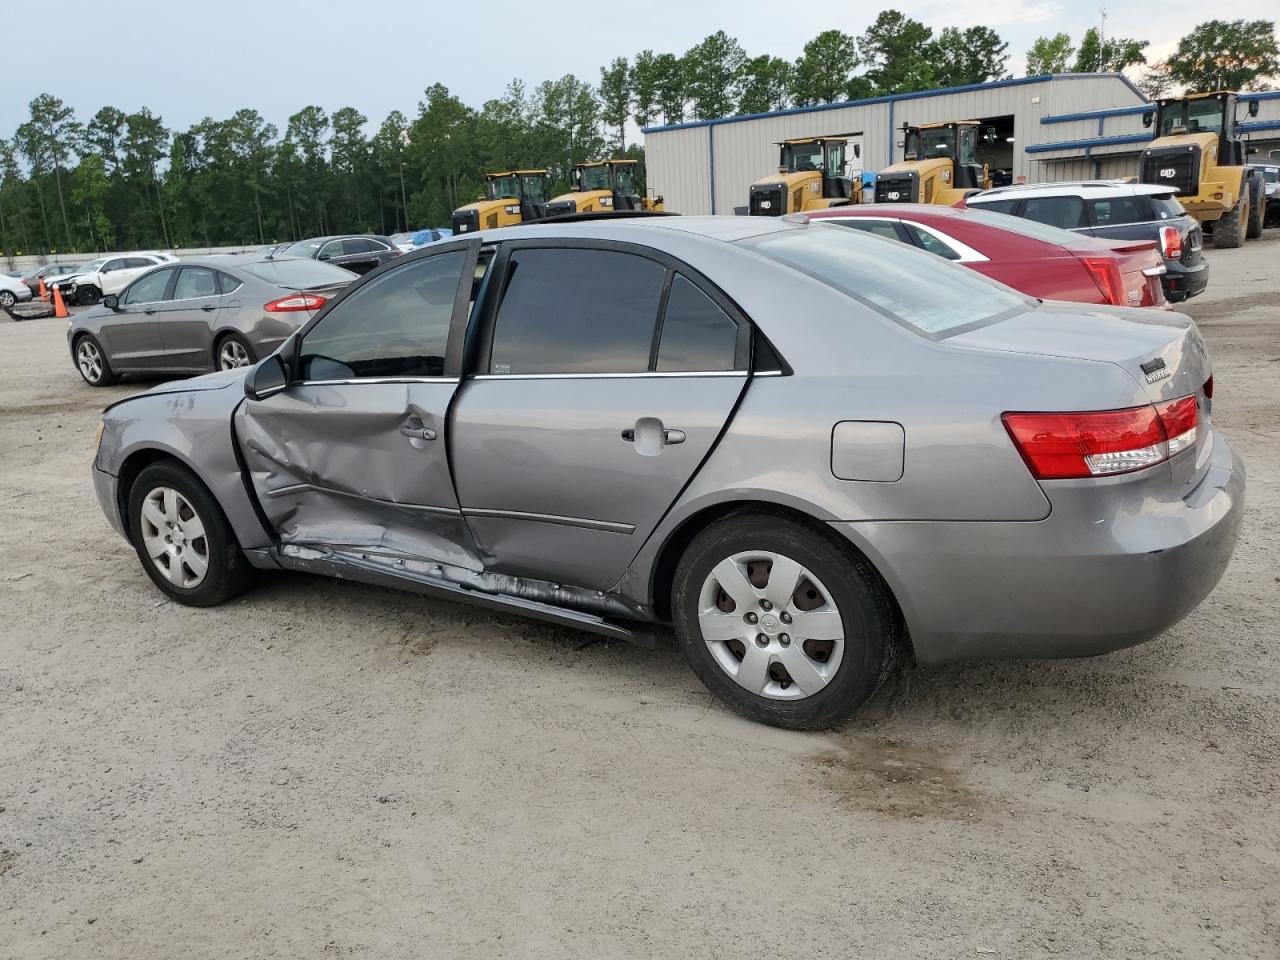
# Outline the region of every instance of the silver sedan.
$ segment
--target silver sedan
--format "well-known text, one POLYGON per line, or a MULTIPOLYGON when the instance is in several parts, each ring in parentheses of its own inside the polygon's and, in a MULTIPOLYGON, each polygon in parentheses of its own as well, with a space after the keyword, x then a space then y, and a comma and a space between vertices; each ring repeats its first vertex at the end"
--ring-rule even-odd
POLYGON ((247 366, 270 353, 356 277, 341 267, 308 259, 282 258, 254 254, 195 258, 163 265, 138 277, 118 295, 107 295, 99 305, 72 316, 68 328, 68 342, 75 367, 90 386, 107 386, 126 374, 156 375, 191 374, 247 366))
POLYGON ((1036 301, 920 250, 805 218, 668 218, 519 226, 434 245, 381 267, 350 286, 259 365, 159 387, 109 408, 92 473, 103 510, 161 591, 187 605, 216 604, 247 588, 254 569, 307 571, 456 599, 644 643, 654 623, 670 623, 692 668, 713 692, 750 717, 794 729, 834 724, 867 700, 899 653, 923 663, 990 657, 1066 657, 1101 653, 1156 636, 1199 604, 1221 578, 1234 549, 1244 496, 1244 468, 1212 421, 1212 367, 1194 322, 1176 313, 1036 301))

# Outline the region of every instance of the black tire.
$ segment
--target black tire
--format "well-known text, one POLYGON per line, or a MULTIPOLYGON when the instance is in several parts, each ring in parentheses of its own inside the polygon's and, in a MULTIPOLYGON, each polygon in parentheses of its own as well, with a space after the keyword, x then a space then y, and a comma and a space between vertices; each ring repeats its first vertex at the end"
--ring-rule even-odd
POLYGON ((256 354, 252 346, 243 336, 233 333, 229 333, 220 337, 214 345, 213 356, 213 370, 234 369, 230 366, 223 366, 222 351, 230 344, 236 344, 244 353, 248 360, 247 366, 257 362, 256 354))
POLYGON ((7 309, 13 307, 16 302, 16 296, 11 290, 0 290, 0 307, 7 309))
POLYGON ((90 306, 96 304, 101 298, 101 292, 96 286, 88 285, 76 287, 76 302, 82 306, 90 306))
POLYGON ((219 604, 245 591, 251 585, 253 572, 222 510, 202 482, 186 467, 171 459, 147 466, 137 477, 128 493, 128 509, 130 539, 146 572, 159 589, 168 596, 186 605, 202 607, 219 604), (184 545, 184 549, 202 550, 201 557, 207 564, 203 579, 193 586, 185 587, 168 578, 148 553, 144 524, 151 526, 150 520, 144 516, 144 503, 149 495, 161 488, 168 488, 179 492, 200 522, 205 535, 184 545))
POLYGON ((90 386, 99 387, 111 386, 118 381, 119 376, 111 367, 106 352, 98 341, 91 334, 82 334, 75 339, 72 349, 74 362, 78 371, 82 377, 90 386), (100 361, 99 372, 95 377, 92 365, 88 365, 83 361, 81 348, 83 344, 88 344, 95 350, 100 361))
POLYGON ((1246 233, 1247 239, 1257 239, 1262 236, 1265 212, 1265 189, 1262 179, 1257 176, 1249 178, 1250 190, 1250 205, 1246 233))
POLYGON ((833 533, 780 513, 738 511, 710 525, 693 540, 678 563, 672 590, 672 613, 679 644, 693 671, 716 696, 749 719, 788 729, 809 729, 829 727, 851 716, 875 691, 890 672, 902 633, 900 616, 885 583, 864 556, 833 533), (698 626, 702 589, 716 565, 733 555, 755 551, 774 553, 797 562, 822 582, 844 625, 843 653, 838 669, 819 691, 798 699, 777 699, 756 694, 739 685, 718 662, 698 626))
POLYGON ((1223 214, 1214 225, 1213 236, 1215 249, 1233 249, 1241 246, 1245 240, 1248 211, 1248 189, 1230 210, 1223 214))

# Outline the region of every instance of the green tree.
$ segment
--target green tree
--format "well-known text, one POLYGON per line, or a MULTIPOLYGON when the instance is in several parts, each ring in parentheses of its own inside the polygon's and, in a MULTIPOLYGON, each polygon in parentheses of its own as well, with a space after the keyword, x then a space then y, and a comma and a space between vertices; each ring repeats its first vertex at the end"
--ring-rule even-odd
POLYGON ((1110 38, 1100 39, 1098 30, 1090 27, 1083 36, 1072 72, 1118 72, 1132 65, 1147 63, 1143 51, 1149 42, 1125 38, 1110 38))
POLYGON ((660 82, 660 74, 657 67, 658 58, 652 51, 646 49, 636 55, 630 68, 629 83, 633 96, 633 119, 642 129, 651 125, 659 112, 658 98, 660 82))
POLYGON ((365 219, 361 197, 362 189, 368 180, 368 163, 369 145, 363 133, 363 128, 368 118, 353 107, 344 107, 331 114, 331 133, 329 143, 332 169, 342 182, 346 229, 353 231, 372 229, 372 223, 365 219))
POLYGON ((745 61, 740 75, 737 92, 738 110, 742 114, 762 113, 787 107, 791 84, 791 64, 781 58, 763 55, 745 61))
POLYGON ((109 106, 103 106, 85 126, 79 149, 80 154, 94 153, 103 158, 107 174, 115 172, 120 165, 120 146, 125 132, 126 116, 122 110, 109 106))
POLYGON ((1280 48, 1277 44, 1275 21, 1261 19, 1248 21, 1242 19, 1233 21, 1212 20, 1199 25, 1180 41, 1178 47, 1165 63, 1170 79, 1193 92, 1204 92, 1221 89, 1232 90, 1268 90, 1267 78, 1280 74, 1280 48))
POLYGON ((887 10, 882 12, 859 40, 859 49, 863 62, 867 65, 866 78, 877 95, 901 93, 929 89, 937 83, 929 57, 933 32, 926 25, 895 10, 887 10))
POLYGON ((106 173, 104 158, 97 153, 82 157, 72 177, 71 200, 74 205, 83 211, 86 226, 95 250, 111 250, 116 242, 113 224, 107 214, 106 205, 111 189, 111 183, 106 173))
POLYGON ((146 186, 154 191, 163 241, 166 247, 172 247, 165 216, 162 192, 156 174, 157 165, 166 157, 169 135, 161 120, 145 108, 125 117, 125 132, 119 144, 124 156, 123 165, 127 174, 133 181, 143 183, 144 211, 149 205, 146 201, 146 186))
POLYGON ((657 107, 665 124, 681 123, 685 118, 688 99, 688 80, 685 60, 669 53, 657 55, 654 63, 657 103, 657 107))
POLYGON ((795 63, 791 78, 790 97, 795 104, 800 106, 841 101, 851 99, 855 68, 860 64, 855 39, 836 28, 821 33, 805 44, 801 55, 795 63))
POLYGON ((687 51, 684 58, 688 97, 691 102, 694 119, 713 119, 735 113, 734 93, 746 59, 745 52, 737 40, 729 36, 723 31, 717 31, 687 51))
POLYGON ((1051 37, 1039 37, 1033 43, 1027 54, 1026 61, 1026 76, 1038 76, 1063 73, 1068 72, 1068 63, 1075 52, 1070 36, 1065 33, 1058 33, 1051 37))
MULTIPOLYGON (((39 174, 52 170, 54 178, 68 249, 75 249, 68 216, 62 180, 63 167, 69 162, 75 143, 81 139, 81 128, 74 118, 74 111, 57 98, 47 94, 40 94, 29 103, 30 120, 19 127, 17 137, 19 146, 31 167, 34 181, 39 174)), ((46 234, 50 247, 54 246, 45 214, 46 234)), ((44 205, 41 191, 41 206, 43 214, 44 205)))
POLYGON ((1008 74, 1006 70, 1008 44, 989 28, 978 26, 961 30, 954 27, 944 28, 933 43, 930 52, 936 80, 939 86, 947 87, 986 83, 1006 78, 1008 74))
POLYGON ((419 224, 443 223, 448 221, 451 211, 460 205, 460 191, 468 196, 474 193, 477 179, 472 158, 475 114, 442 84, 434 84, 425 91, 417 116, 410 127, 406 155, 420 187, 409 199, 410 219, 419 224))
POLYGON ((625 124, 630 112, 631 94, 629 80, 629 63, 626 57, 617 57, 606 67, 602 67, 599 93, 603 123, 608 128, 612 128, 616 131, 615 148, 618 153, 625 149, 625 124))

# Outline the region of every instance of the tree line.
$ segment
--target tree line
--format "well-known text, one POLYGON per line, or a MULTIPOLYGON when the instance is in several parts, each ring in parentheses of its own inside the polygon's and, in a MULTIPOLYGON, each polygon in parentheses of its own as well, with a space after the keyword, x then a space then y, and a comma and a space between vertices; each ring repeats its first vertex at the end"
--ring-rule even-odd
MULTIPOLYGON (((427 87, 412 119, 396 109, 370 134, 369 118, 351 105, 329 113, 311 104, 289 117, 283 131, 250 107, 226 119, 205 118, 184 130, 172 130, 145 106, 131 113, 106 105, 85 121, 53 95, 41 94, 29 104, 29 119, 0 144, 0 254, 212 246, 271 242, 327 233, 380 232, 448 223, 450 211, 481 194, 484 172, 521 167, 550 168, 555 190, 566 189, 573 164, 609 155, 641 157, 641 149, 625 142, 629 123, 642 127, 1006 79, 1009 46, 989 27, 946 28, 935 34, 925 23, 887 9, 858 37, 834 29, 820 32, 793 62, 770 55, 750 56, 736 39, 719 30, 681 54, 645 50, 602 66, 597 85, 570 74, 529 87, 514 79, 500 96, 473 109, 439 83, 427 87)), ((1087 30, 1076 48, 1067 34, 1038 39, 1027 54, 1028 74, 1119 70, 1146 64, 1142 84, 1154 96, 1171 89, 1257 88, 1280 71, 1274 21, 1212 21, 1197 26, 1164 62, 1147 64, 1143 39, 1102 37, 1097 29, 1087 30)))

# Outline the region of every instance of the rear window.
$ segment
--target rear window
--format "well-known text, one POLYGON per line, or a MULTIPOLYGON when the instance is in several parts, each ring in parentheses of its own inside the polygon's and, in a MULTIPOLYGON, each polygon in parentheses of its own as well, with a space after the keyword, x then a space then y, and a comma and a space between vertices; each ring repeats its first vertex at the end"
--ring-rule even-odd
POLYGON ((989 205, 984 205, 982 209, 969 208, 966 213, 967 217, 985 225, 1012 232, 1026 237, 1061 246, 1071 247, 1081 245, 1081 236, 1060 228, 1039 222, 1001 213, 988 212, 989 205))
POLYGON ((1169 220, 1187 215, 1185 209, 1173 194, 1162 194, 1160 195, 1153 195, 1149 197, 1156 218, 1160 220, 1169 220))
POLYGON ((354 281, 356 274, 330 263, 308 259, 279 259, 242 265, 242 269, 254 276, 281 287, 292 289, 306 289, 345 284, 354 281))
POLYGON ((1120 196, 1091 200, 1090 205, 1093 213, 1095 225, 1101 227, 1145 222, 1152 219, 1145 198, 1140 196, 1120 196))
POLYGON ((817 279, 914 330, 937 338, 1029 308, 1033 301, 962 266, 943 263, 935 255, 901 244, 887 244, 832 225, 815 225, 744 241, 746 246, 817 279))

